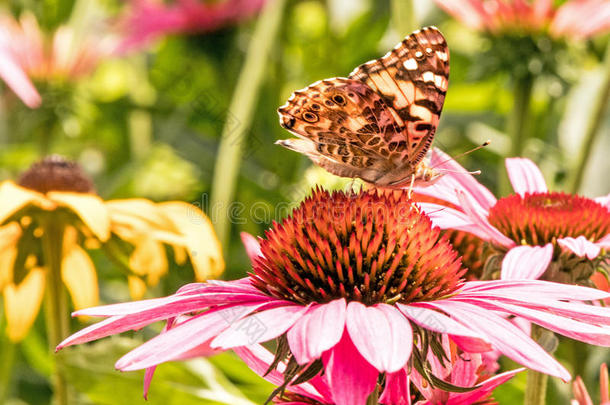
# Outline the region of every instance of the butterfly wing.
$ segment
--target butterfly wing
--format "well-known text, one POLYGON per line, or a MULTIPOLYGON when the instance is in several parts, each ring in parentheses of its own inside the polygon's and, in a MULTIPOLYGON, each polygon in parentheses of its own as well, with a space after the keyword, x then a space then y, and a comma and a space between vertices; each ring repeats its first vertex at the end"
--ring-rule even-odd
POLYGON ((366 85, 358 81, 342 78, 334 78, 317 82, 302 90, 293 93, 286 104, 278 109, 281 125, 300 138, 277 141, 280 145, 307 155, 317 164, 334 174, 345 177, 359 177, 368 182, 375 183, 399 163, 393 160, 394 152, 406 150, 406 140, 395 139, 400 125, 396 122, 400 119, 392 109, 388 107, 379 95, 366 85))
POLYGON ((300 138, 278 141, 280 145, 307 155, 317 164, 334 174, 345 177, 357 177, 379 186, 394 186, 421 174, 419 165, 429 148, 435 132, 448 83, 448 50, 444 39, 436 28, 425 28, 410 35, 382 58, 365 63, 354 70, 348 79, 338 78, 323 80, 293 94, 285 105, 278 109, 281 125, 300 138))
POLYGON ((350 74, 349 78, 363 82, 379 94, 387 105, 392 108, 406 125, 403 132, 407 142, 404 164, 414 167, 422 160, 431 145, 439 120, 448 86, 449 68, 449 51, 444 36, 434 27, 425 27, 409 35, 393 49, 381 58, 367 62, 358 67, 350 74))

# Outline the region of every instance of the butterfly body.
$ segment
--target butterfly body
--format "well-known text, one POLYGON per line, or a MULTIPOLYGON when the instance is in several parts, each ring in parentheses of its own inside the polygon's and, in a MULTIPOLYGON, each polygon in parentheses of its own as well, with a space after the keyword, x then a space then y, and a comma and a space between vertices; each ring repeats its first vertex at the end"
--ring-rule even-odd
POLYGON ((317 164, 332 173, 344 177, 356 177, 381 187, 403 187, 414 182, 429 183, 440 175, 427 166, 425 156, 433 139, 447 88, 449 68, 446 42, 438 30, 429 26, 407 37, 398 46, 381 58, 366 63, 358 67, 346 78, 333 78, 320 81, 293 93, 285 105, 278 109, 281 125, 298 137, 277 142, 281 145, 304 154, 317 164))

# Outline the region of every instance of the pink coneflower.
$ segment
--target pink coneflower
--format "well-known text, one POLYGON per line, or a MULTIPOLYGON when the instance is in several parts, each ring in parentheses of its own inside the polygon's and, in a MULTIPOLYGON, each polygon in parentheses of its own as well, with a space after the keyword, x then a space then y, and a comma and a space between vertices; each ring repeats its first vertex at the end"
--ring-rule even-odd
POLYGON ((607 33, 610 29, 610 3, 605 0, 568 0, 558 7, 551 0, 436 0, 437 4, 454 17, 469 27, 494 34, 511 33, 527 33, 548 32, 553 38, 568 37, 586 38, 599 34, 607 33))
MULTIPOLYGON (((594 405, 592 400, 582 379, 578 375, 573 384, 573 395, 574 397, 571 402, 571 405, 594 405)), ((600 405, 610 405, 610 390, 608 370, 607 364, 602 364, 600 367, 600 405)))
POLYGON ((81 310, 78 315, 102 316, 106 319, 73 335, 60 344, 59 348, 142 327, 158 320, 169 320, 167 330, 124 356, 115 364, 121 371, 153 367, 162 362, 186 358, 215 349, 228 349, 277 339, 279 360, 287 357, 291 370, 289 383, 324 371, 334 403, 341 405, 364 404, 383 373, 388 379, 408 367, 421 370, 427 357, 423 350, 446 334, 465 352, 483 352, 494 348, 527 367, 568 380, 571 376, 559 363, 521 330, 505 319, 505 315, 517 315, 559 333, 591 344, 610 345, 610 309, 586 304, 582 301, 605 299, 609 294, 599 290, 535 280, 512 281, 462 282, 460 261, 452 247, 415 204, 408 200, 406 190, 399 197, 362 192, 357 194, 316 190, 289 217, 269 230, 259 246, 251 239, 247 241, 248 250, 253 254, 253 271, 248 277, 234 281, 187 285, 175 294, 166 298, 81 310))
MULTIPOLYGON (((497 387, 507 381, 523 369, 516 369, 497 375, 488 374, 480 354, 463 353, 445 337, 443 347, 448 356, 443 365, 430 353, 428 357, 432 372, 450 384, 461 387, 478 387, 464 392, 449 392, 435 388, 429 384, 413 369, 409 374, 406 369, 378 383, 376 388, 381 394, 378 403, 388 405, 404 405, 412 403, 416 405, 446 405, 483 404, 492 403, 491 393, 497 387), (411 387, 417 387, 417 392, 411 392, 411 387)), ((335 404, 325 375, 319 375, 304 383, 287 387, 284 391, 274 399, 274 403, 295 405, 300 404, 331 405, 335 404)), ((274 361, 274 355, 260 345, 253 345, 234 349, 238 356, 255 372, 270 382, 281 387, 285 380, 287 365, 283 362, 269 372, 270 367, 274 361)))
POLYGON ((503 255, 501 277, 505 279, 533 279, 540 278, 569 283, 578 283, 588 281, 598 264, 605 256, 605 249, 610 248, 610 195, 594 199, 558 192, 550 192, 539 169, 531 160, 520 158, 510 158, 506 160, 506 166, 515 194, 497 200, 490 191, 480 184, 457 163, 438 150, 433 150, 432 160, 439 169, 449 169, 448 173, 430 187, 419 189, 420 193, 442 199, 461 209, 455 209, 432 203, 422 203, 422 207, 434 217, 434 222, 442 228, 457 229, 473 233, 487 241, 503 255))
POLYGON ((120 24, 125 32, 125 38, 120 47, 123 51, 141 47, 162 36, 182 33, 191 34, 196 33, 209 32, 254 16, 263 6, 266 0, 224 0, 211 2, 202 0, 176 0, 169 3, 159 0, 131 0, 129 10, 121 19, 120 24))
POLYGON ((18 21, 8 15, 0 15, 0 76, 27 106, 34 108, 40 106, 41 98, 31 80, 42 82, 72 80, 89 73, 95 68, 102 57, 109 54, 113 48, 113 41, 110 37, 102 38, 98 35, 85 35, 75 31, 71 26, 61 26, 49 37, 41 30, 35 17, 28 13, 23 13, 18 21))

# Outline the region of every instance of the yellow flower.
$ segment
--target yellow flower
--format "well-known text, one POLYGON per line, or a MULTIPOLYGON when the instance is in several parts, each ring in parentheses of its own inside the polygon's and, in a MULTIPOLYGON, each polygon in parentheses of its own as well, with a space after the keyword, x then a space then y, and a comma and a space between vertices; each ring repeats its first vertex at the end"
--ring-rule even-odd
POLYGON ((216 277, 225 269, 221 249, 209 220, 198 208, 183 202, 155 203, 145 199, 130 199, 105 201, 96 194, 92 183, 78 165, 57 156, 53 156, 36 163, 22 175, 18 183, 7 181, 0 183, 0 292, 3 296, 7 322, 7 334, 12 341, 18 341, 25 337, 39 311, 45 293, 55 284, 64 285, 70 296, 75 310, 96 305, 98 300, 97 274, 93 263, 85 249, 102 248, 127 274, 132 298, 140 298, 144 293, 147 285, 155 285, 168 270, 167 245, 173 248, 175 261, 182 265, 190 257, 197 282, 216 277))

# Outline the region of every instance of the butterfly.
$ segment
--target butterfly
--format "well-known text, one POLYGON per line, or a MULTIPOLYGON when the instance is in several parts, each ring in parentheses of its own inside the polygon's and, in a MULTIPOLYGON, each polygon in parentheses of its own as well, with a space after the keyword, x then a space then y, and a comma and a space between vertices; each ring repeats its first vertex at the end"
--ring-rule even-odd
POLYGON ((397 188, 415 184, 422 185, 430 184, 442 174, 427 165, 426 155, 434 138, 448 85, 449 69, 449 52, 446 41, 438 29, 434 27, 426 27, 412 33, 384 56, 360 65, 346 78, 337 77, 316 82, 304 89, 295 91, 285 104, 278 109, 281 126, 298 137, 275 142, 280 145, 308 156, 312 161, 333 174, 343 177, 359 178, 378 187, 397 188))

